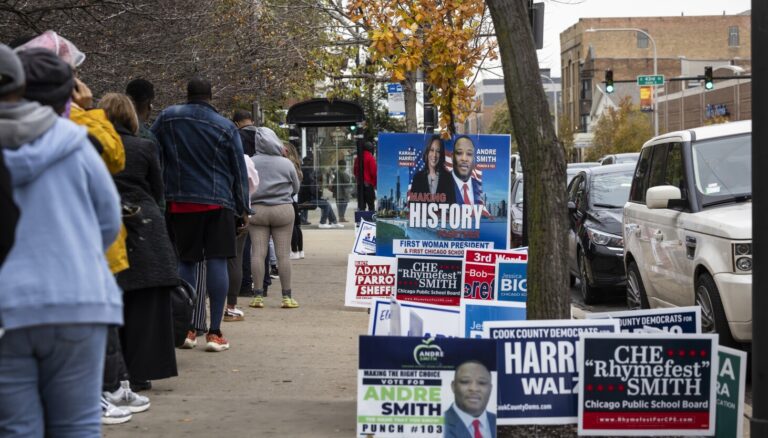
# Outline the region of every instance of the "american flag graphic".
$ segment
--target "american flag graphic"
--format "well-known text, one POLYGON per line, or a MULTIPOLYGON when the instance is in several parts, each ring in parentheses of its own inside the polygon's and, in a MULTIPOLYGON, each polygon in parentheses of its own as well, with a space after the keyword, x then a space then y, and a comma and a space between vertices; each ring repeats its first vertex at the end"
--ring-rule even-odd
MULTIPOLYGON (((410 192, 414 175, 423 169, 426 164, 423 158, 423 154, 418 151, 413 147, 409 147, 407 150, 412 153, 415 153, 416 158, 415 165, 409 168, 408 179, 408 186, 407 191, 410 192)), ((453 173, 452 152, 446 152, 445 161, 445 168, 449 173, 453 173)), ((482 191, 482 177, 483 173, 481 169, 473 168, 471 176, 477 180, 482 191)), ((493 217, 487 209, 482 198, 478 201, 483 207, 483 216, 488 217, 493 217)))

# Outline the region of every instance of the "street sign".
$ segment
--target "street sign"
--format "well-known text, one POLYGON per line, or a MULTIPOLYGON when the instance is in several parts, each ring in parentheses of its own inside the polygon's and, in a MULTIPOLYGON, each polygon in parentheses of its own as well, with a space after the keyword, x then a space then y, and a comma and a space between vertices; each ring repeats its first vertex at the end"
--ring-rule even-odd
POLYGON ((648 86, 663 85, 665 81, 664 80, 664 75, 641 75, 637 77, 637 85, 642 86, 648 86))

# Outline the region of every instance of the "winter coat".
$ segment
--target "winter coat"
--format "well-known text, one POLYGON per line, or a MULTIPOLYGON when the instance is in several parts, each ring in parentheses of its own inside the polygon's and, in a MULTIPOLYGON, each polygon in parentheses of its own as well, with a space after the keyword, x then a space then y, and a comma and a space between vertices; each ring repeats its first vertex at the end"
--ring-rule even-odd
POLYGON ((14 200, 23 213, 17 226, 16 242, 0 271, 0 316, 4 328, 9 330, 40 325, 89 323, 122 324, 123 312, 121 294, 103 253, 117 235, 121 222, 119 196, 107 169, 87 137, 86 130, 63 118, 56 118, 51 128, 38 137, 13 149, 4 144, 2 152, 11 175, 14 200))
POLYGON ((132 290, 166 286, 178 285, 177 264, 176 256, 168 234, 163 214, 159 206, 163 203, 164 191, 161 172, 155 145, 150 141, 136 136, 118 124, 115 128, 120 135, 125 148, 125 170, 113 176, 123 203, 139 206, 138 214, 124 217, 124 223, 128 233, 126 243, 130 268, 117 274, 117 282, 126 293, 132 290))
MULTIPOLYGON (((371 152, 367 150, 363 150, 363 181, 365 185, 370 185, 375 189, 377 185, 377 167, 376 160, 371 152)), ((353 172, 358 181, 362 178, 359 174, 360 171, 359 166, 358 157, 355 157, 353 165, 353 172)))
MULTIPOLYGON (((122 170, 125 165, 125 156, 123 144, 118 134, 102 109, 85 110, 74 103, 71 108, 70 119, 77 124, 86 127, 89 135, 97 141, 101 156, 110 173, 114 174, 122 170)), ((106 252, 107 259, 112 272, 117 273, 128 268, 128 260, 125 245, 126 230, 121 228, 119 235, 106 252)))

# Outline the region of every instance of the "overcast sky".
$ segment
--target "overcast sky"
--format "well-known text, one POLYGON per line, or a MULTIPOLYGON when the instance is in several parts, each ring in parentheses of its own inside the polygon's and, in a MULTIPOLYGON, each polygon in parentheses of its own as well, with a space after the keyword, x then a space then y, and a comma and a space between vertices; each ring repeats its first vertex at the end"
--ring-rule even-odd
MULTIPOLYGON (((577 22, 579 18, 643 16, 679 16, 681 12, 688 16, 695 15, 722 15, 724 10, 729 15, 740 13, 750 9, 750 0, 544 0, 545 4, 544 35, 544 48, 537 52, 541 68, 550 68, 552 76, 560 77, 560 48, 559 37, 560 33, 577 22)), ((501 73, 498 68, 496 72, 501 73)))

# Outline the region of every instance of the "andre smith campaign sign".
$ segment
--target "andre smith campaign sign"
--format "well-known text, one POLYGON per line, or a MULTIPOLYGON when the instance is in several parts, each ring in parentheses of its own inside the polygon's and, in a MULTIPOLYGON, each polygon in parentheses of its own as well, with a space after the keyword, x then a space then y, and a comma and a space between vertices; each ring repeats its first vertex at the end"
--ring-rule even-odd
POLYGON ((387 134, 379 134, 377 163, 379 176, 377 198, 376 254, 380 256, 409 255, 462 257, 465 249, 507 249, 509 226, 508 219, 510 135, 485 135, 457 136, 448 140, 429 134, 387 134))

